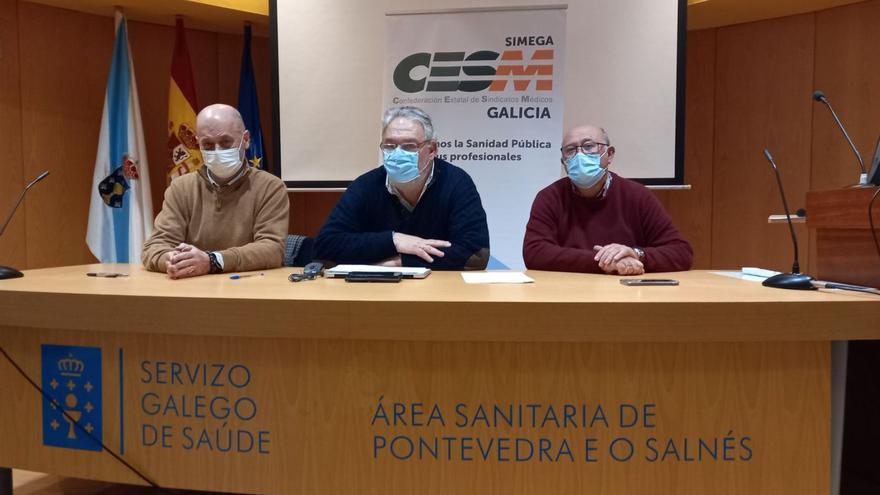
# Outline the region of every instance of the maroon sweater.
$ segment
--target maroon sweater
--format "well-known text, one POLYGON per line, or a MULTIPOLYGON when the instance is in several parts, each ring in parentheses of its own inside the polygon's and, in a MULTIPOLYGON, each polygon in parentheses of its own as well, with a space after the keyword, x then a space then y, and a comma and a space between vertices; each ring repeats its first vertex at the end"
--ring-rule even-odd
POLYGON ((663 272, 688 270, 692 266, 693 249, 674 226, 658 199, 642 184, 615 175, 604 199, 582 197, 575 192, 568 177, 562 178, 539 192, 534 201, 524 239, 523 252, 525 264, 528 269, 577 272, 604 273, 595 260, 593 246, 616 243, 645 250, 645 272, 663 272))

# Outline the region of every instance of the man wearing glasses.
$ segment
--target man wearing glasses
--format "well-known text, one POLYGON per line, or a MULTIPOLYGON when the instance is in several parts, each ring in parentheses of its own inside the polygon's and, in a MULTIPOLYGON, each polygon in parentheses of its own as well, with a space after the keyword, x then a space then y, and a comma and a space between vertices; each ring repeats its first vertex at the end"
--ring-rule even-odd
POLYGON ((691 267, 693 254, 691 247, 678 231, 656 197, 642 185, 619 176, 608 170, 616 153, 604 129, 594 126, 580 126, 571 129, 564 135, 560 158, 568 175, 540 191, 534 200, 524 239, 523 252, 525 263, 528 269, 634 275, 650 272, 686 271, 691 267))
POLYGON ((336 263, 375 264, 391 266, 426 267, 443 270, 484 269, 489 259, 489 237, 486 216, 480 197, 472 180, 463 170, 436 157, 438 146, 430 117, 418 107, 393 107, 384 113, 382 139, 379 146, 383 157, 383 165, 360 176, 348 187, 323 226, 316 240, 316 258, 336 263))

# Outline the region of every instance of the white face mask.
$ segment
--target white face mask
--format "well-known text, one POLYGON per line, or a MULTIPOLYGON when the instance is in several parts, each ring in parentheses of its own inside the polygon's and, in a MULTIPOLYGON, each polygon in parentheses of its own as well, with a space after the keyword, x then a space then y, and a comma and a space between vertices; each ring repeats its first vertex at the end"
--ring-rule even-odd
POLYGON ((234 148, 215 150, 201 150, 205 164, 213 177, 222 181, 232 178, 239 170, 242 164, 241 151, 241 147, 243 143, 243 133, 238 148, 234 148))

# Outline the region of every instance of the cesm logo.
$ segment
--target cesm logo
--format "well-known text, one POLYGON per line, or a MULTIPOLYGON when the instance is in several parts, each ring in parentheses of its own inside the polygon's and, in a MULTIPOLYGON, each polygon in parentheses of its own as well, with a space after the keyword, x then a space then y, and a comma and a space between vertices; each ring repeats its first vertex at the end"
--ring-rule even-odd
MULTIPOLYGON (((394 69, 393 78, 394 85, 401 91, 408 93, 429 92, 476 92, 485 91, 496 92, 505 91, 512 80, 514 91, 526 91, 532 87, 539 91, 551 91, 553 87, 553 72, 554 48, 540 48, 533 51, 526 62, 524 49, 513 49, 500 52, 488 50, 478 50, 469 54, 463 51, 430 53, 426 52, 414 53, 403 58, 394 69), (423 73, 428 70, 426 77, 419 74, 414 76, 414 72, 423 73)), ((505 39, 505 46, 553 46, 552 36, 510 36, 505 39)))

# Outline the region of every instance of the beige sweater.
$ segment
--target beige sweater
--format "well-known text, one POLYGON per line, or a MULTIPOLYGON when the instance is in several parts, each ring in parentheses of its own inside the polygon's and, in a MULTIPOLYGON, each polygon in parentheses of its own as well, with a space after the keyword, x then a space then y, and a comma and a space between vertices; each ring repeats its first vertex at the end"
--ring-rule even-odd
POLYGON ((289 201, 284 182, 270 173, 251 168, 233 184, 219 187, 211 183, 203 166, 199 171, 175 179, 166 190, 162 210, 155 219, 153 233, 143 247, 142 262, 148 270, 165 272, 166 268, 162 255, 172 250, 182 241, 205 251, 217 251, 222 254, 225 272, 256 270, 282 266, 284 247, 288 229, 289 201))

